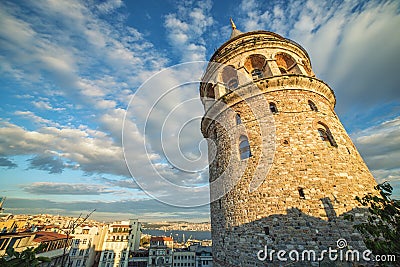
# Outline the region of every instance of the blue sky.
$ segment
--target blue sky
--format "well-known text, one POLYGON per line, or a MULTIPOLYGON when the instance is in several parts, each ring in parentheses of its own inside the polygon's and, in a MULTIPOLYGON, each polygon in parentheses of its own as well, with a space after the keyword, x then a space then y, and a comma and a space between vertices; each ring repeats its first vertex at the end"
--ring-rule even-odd
MULTIPOLYGON (((153 117, 146 134, 140 130, 150 105, 159 92, 150 90, 143 91, 129 107, 131 99, 146 80, 165 68, 184 62, 209 59, 215 50, 230 37, 229 17, 233 17, 240 31, 269 30, 300 43, 310 55, 314 73, 334 89, 337 99, 336 112, 377 180, 389 180, 394 187, 396 196, 400 197, 400 74, 400 36, 398 28, 400 24, 400 3, 396 1, 325 1, 313 0, 279 1, 118 1, 77 1, 39 0, 35 1, 0 1, 0 8, 0 97, 0 195, 7 196, 6 210, 15 213, 55 213, 74 215, 96 208, 93 217, 102 220, 136 217, 146 220, 209 220, 208 206, 182 208, 160 203, 146 194, 133 181, 124 160, 121 133, 126 110, 131 111, 125 126, 133 136, 132 143, 144 140, 151 151, 158 172, 185 186, 197 186, 207 184, 207 170, 189 173, 171 167, 165 157, 164 148, 158 145, 159 133, 158 128, 165 118, 153 117)), ((185 120, 185 113, 200 116, 202 112, 196 84, 183 87, 183 98, 166 98, 159 109, 177 105, 177 101, 196 100, 176 110, 176 117, 185 120)), ((182 147, 187 155, 195 157, 204 149, 197 119, 182 132, 182 147)), ((138 153, 130 158, 136 165, 132 173, 146 180, 146 168, 140 165, 149 156, 138 153)), ((155 195, 177 198, 175 194, 153 184, 155 195)), ((197 201, 188 195, 186 207, 195 205, 197 201)), ((178 198, 186 199, 183 193, 178 198)))

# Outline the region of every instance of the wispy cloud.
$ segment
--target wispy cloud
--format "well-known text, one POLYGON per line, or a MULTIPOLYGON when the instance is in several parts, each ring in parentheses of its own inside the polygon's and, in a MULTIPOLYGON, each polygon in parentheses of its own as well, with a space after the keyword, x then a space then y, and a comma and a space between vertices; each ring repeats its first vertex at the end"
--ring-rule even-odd
POLYGON ((36 155, 30 162, 32 168, 42 169, 50 172, 59 173, 69 165, 64 160, 74 163, 73 165, 88 173, 108 173, 118 175, 129 176, 122 154, 122 148, 114 144, 113 140, 107 134, 100 131, 93 131, 81 126, 81 129, 64 127, 60 129, 55 127, 44 127, 40 128, 36 131, 28 131, 16 125, 6 122, 0 122, 0 154, 9 156, 18 155, 36 155), (48 155, 49 151, 54 151, 58 154, 56 158, 48 155))
MULTIPOLYGON (((356 145, 359 149, 361 154, 364 156, 365 160, 370 168, 377 173, 380 170, 395 170, 399 171, 400 169, 399 161, 400 155, 400 116, 392 120, 386 121, 380 124, 355 133, 352 136, 356 145)), ((385 176, 391 175, 389 173, 385 176)))
MULTIPOLYGON (((124 4, 120 1, 105 1, 94 9, 78 1, 63 2, 42 0, 18 5, 11 2, 2 2, 0 19, 3 26, 0 31, 0 39, 2 50, 7 52, 7 57, 0 62, 7 74, 34 84, 46 85, 44 89, 33 93, 47 100, 31 101, 32 108, 42 112, 41 117, 27 107, 13 114, 35 123, 38 128, 30 131, 11 123, 2 124, 3 140, 1 150, 4 155, 36 155, 30 160, 31 167, 57 173, 67 166, 66 161, 71 161, 81 169, 88 173, 99 173, 103 172, 129 176, 122 156, 121 137, 122 120, 126 110, 116 106, 126 106, 137 86, 152 73, 162 67, 166 60, 142 35, 139 31, 131 27, 122 26, 119 19, 107 21, 98 17, 98 11, 102 14, 113 12, 124 4), (65 103, 74 109, 69 110, 70 117, 69 124, 59 123, 59 118, 55 118, 51 111, 63 111, 66 107, 59 107, 56 103, 65 103), (77 111, 89 120, 88 124, 98 129, 94 130, 75 122, 73 117, 77 111), (46 150, 58 151, 61 156, 56 159, 48 156, 46 150), (30 16, 26 15, 25 9, 29 10, 30 16), (51 98, 56 91, 57 98, 51 98)), ((26 96, 33 97, 26 91, 26 96)))
POLYGON ((400 199, 400 167, 399 163, 400 153, 400 117, 396 117, 395 119, 383 122, 379 124, 354 133, 351 136, 360 153, 364 159, 378 183, 381 183, 388 180, 394 188, 393 193, 393 198, 400 199))
POLYGON ((115 10, 116 9, 120 8, 123 4, 122 0, 109 0, 97 5, 97 9, 102 13, 109 13, 115 10))
POLYGON ((98 178, 99 181, 108 185, 113 186, 124 188, 139 189, 139 187, 132 178, 118 179, 113 179, 102 177, 103 178, 98 178))
POLYGON ((29 169, 37 169, 47 171, 54 174, 57 173, 62 173, 62 172, 65 167, 65 166, 62 160, 58 157, 50 156, 38 155, 28 160, 30 164, 29 169))
POLYGON ((57 111, 61 111, 67 109, 65 108, 58 108, 52 107, 52 106, 49 102, 43 101, 35 101, 31 103, 36 107, 36 108, 41 109, 57 111))
POLYGON ((77 184, 65 183, 43 182, 36 182, 31 184, 21 186, 23 189, 25 191, 32 194, 43 195, 95 195, 115 193, 116 191, 112 190, 106 186, 95 184, 77 184))
POLYGON ((206 1, 189 2, 191 1, 184 2, 180 5, 177 12, 168 14, 165 17, 165 23, 164 25, 167 31, 168 40, 173 48, 173 52, 177 53, 181 55, 181 61, 184 62, 202 60, 206 60, 205 56, 206 54, 206 36, 203 36, 207 29, 213 24, 214 20, 211 14, 212 1, 208 0, 206 1))
POLYGON ((46 119, 43 118, 34 114, 33 112, 29 111, 15 111, 14 114, 28 119, 35 123, 40 124, 38 125, 55 126, 60 126, 59 124, 50 120, 46 119))

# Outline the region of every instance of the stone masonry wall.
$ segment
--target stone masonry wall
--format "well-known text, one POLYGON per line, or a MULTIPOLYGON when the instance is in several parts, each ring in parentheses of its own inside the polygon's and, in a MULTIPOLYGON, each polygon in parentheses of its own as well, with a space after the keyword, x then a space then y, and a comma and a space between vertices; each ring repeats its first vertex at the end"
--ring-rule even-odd
POLYGON ((360 250, 365 249, 360 236, 355 233, 348 221, 344 221, 338 216, 351 212, 358 206, 354 196, 361 196, 370 191, 376 183, 327 100, 318 94, 301 90, 283 90, 252 98, 237 104, 221 116, 220 120, 228 123, 221 125, 217 132, 221 134, 217 139, 218 149, 217 161, 211 164, 210 171, 213 177, 218 177, 224 169, 229 173, 228 177, 240 177, 235 187, 219 200, 211 203, 213 241, 215 257, 236 266, 247 266, 246 262, 254 265, 257 260, 255 253, 265 245, 271 245, 271 249, 313 249, 320 251, 330 246, 335 249, 338 238, 344 238, 355 248, 360 250), (239 137, 244 134, 248 136, 251 149, 252 157, 244 160, 239 159, 239 137), (334 147, 321 139, 317 130, 317 122, 323 122, 330 130, 338 146, 334 147), (264 176, 263 183, 253 192, 249 192, 249 183, 253 180, 256 167, 267 170, 271 161, 273 161, 268 173, 262 172, 264 176), (275 141, 262 140, 263 132, 275 132, 275 141), (279 112, 273 115, 267 107, 269 102, 275 102, 279 112), (251 110, 263 111, 264 118, 256 120, 251 110), (235 125, 235 112, 241 115, 242 125, 235 125), (313 100, 319 111, 312 111, 307 100, 313 100), (223 167, 229 162, 234 167, 227 169, 223 167), (304 198, 299 195, 299 187, 304 191, 304 198), (265 234, 264 227, 269 227, 269 235, 265 234), (270 146, 276 147, 273 154, 270 146))

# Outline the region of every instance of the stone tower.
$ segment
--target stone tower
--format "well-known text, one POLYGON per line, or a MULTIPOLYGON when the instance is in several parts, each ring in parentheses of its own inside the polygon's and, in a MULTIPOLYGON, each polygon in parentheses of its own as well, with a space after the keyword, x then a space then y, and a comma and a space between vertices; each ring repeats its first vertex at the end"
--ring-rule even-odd
MULTIPOLYGON (((333 91, 327 84, 315 77, 307 51, 298 44, 275 33, 266 31, 240 32, 231 20, 232 28, 231 37, 213 55, 200 87, 200 92, 205 110, 201 130, 209 145, 209 170, 211 198, 211 217, 214 266, 265 266, 282 265, 274 253, 273 258, 260 259, 258 252, 267 246, 271 250, 297 250, 301 254, 303 250, 313 250, 317 253, 329 247, 338 249, 337 239, 344 238, 349 248, 362 251, 366 248, 361 237, 343 217, 346 213, 354 213, 356 219, 364 215, 358 211, 359 205, 355 198, 373 190, 376 182, 345 130, 334 110, 336 98, 333 91)), ((310 262, 321 261, 318 256, 310 262)), ((301 262, 300 266, 310 265, 301 262)))

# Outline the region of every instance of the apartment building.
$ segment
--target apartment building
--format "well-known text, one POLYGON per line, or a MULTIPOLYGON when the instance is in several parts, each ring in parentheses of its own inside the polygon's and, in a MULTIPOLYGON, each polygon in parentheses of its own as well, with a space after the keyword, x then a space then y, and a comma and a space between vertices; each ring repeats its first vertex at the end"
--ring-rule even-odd
POLYGON ((77 227, 73 233, 73 239, 69 256, 68 265, 66 266, 73 267, 91 267, 96 261, 97 263, 100 256, 101 245, 102 246, 104 238, 104 232, 105 226, 101 225, 85 225, 77 227))
POLYGON ((173 245, 173 239, 170 237, 156 236, 158 237, 151 237, 150 241, 148 266, 153 267, 158 266, 167 267, 171 267, 172 265, 173 245))
POLYGON ((130 253, 135 251, 139 249, 140 238, 141 232, 141 223, 136 219, 132 219, 128 221, 119 221, 112 223, 108 225, 106 231, 105 236, 101 250, 101 254, 100 258, 99 267, 128 267, 130 253))

